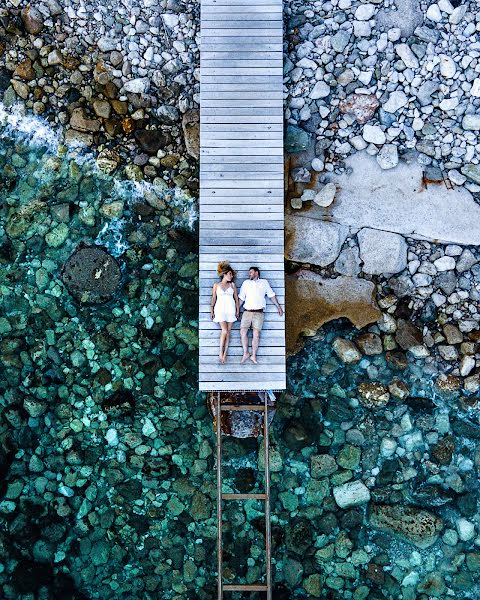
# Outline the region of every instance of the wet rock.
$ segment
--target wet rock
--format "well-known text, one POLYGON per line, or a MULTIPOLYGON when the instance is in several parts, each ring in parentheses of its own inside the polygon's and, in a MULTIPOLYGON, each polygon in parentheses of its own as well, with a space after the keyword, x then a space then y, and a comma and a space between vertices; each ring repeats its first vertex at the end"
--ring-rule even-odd
POLYGON ((383 347, 381 339, 377 334, 369 333, 365 333, 355 339, 355 342, 364 354, 371 356, 381 354, 383 351, 383 347))
POLYGON ((99 120, 95 119, 89 119, 81 108, 77 108, 73 110, 72 115, 70 119, 70 126, 74 129, 81 132, 99 132, 101 124, 99 120))
POLYGON ((419 548, 425 549, 433 545, 438 538, 444 526, 442 519, 430 512, 413 506, 376 504, 370 507, 369 520, 371 526, 378 530, 398 536, 408 542, 413 544, 419 548))
POLYGON ((332 345, 333 349, 342 362, 347 364, 354 363, 358 362, 362 356, 358 349, 353 342, 347 339, 337 337, 334 341, 332 345))
POLYGON ((80 303, 93 304, 106 302, 115 294, 121 281, 121 271, 118 263, 104 248, 97 246, 84 246, 80 245, 64 264, 61 275, 62 281, 70 292, 80 303))
POLYGON ((306 150, 310 145, 312 141, 312 137, 310 133, 309 133, 297 126, 289 124, 286 129, 285 146, 287 153, 297 153, 306 150))
POLYGON ((370 493, 368 489, 362 481, 356 481, 352 482, 349 482, 333 488, 333 493, 335 500, 339 507, 344 509, 367 503, 370 499, 370 493))
POLYGON ((171 143, 171 135, 158 129, 152 129, 150 130, 139 130, 135 131, 134 137, 143 151, 151 155, 156 155, 159 150, 164 148, 171 143))
POLYGON ((183 130, 186 148, 189 155, 198 160, 200 152, 200 115, 198 110, 190 110, 185 112, 182 118, 182 128, 183 130))
POLYGON ((418 346, 423 344, 423 337, 421 331, 410 322, 403 319, 398 319, 397 324, 397 330, 395 335, 395 339, 398 344, 403 350, 407 350, 413 347, 418 346))
POLYGON ((334 473, 338 470, 338 467, 335 460, 333 456, 326 454, 316 455, 312 456, 311 461, 311 471, 312 477, 317 479, 328 476, 334 473))
POLYGON ((364 382, 359 384, 358 389, 360 403, 366 408, 373 409, 384 407, 390 401, 390 394, 388 388, 384 385, 378 382, 364 382))
POLYGON ((437 443, 432 446, 430 450, 430 453, 434 461, 441 465, 447 465, 451 462, 455 448, 455 441, 453 436, 446 436, 437 443))

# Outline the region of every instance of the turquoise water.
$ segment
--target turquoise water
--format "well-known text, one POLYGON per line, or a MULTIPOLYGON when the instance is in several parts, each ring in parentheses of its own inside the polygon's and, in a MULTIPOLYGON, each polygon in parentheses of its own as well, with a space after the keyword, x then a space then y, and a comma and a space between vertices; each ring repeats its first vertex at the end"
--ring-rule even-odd
MULTIPOLYGON (((0 147, 0 451, 0 584, 5 598, 109 598, 212 599, 215 595, 216 540, 214 436, 204 397, 197 392, 197 273, 196 200, 158 181, 151 185, 123 180, 119 174, 108 175, 99 170, 92 155, 81 149, 65 149, 53 131, 38 121, 4 115, 0 147), (101 305, 80 304, 66 289, 60 277, 64 263, 80 244, 104 246, 119 262, 123 279, 112 299, 101 305)), ((331 352, 333 337, 355 335, 347 324, 331 324, 288 363, 289 392, 281 396, 272 431, 272 525, 275 566, 275 600, 302 598, 412 598, 445 597, 447 586, 460 598, 477 598, 475 558, 465 561, 466 553, 475 554, 475 542, 452 544, 440 539, 425 551, 369 526, 366 505, 342 511, 335 503, 331 488, 350 480, 373 477, 370 487, 373 501, 421 505, 441 516, 448 530, 459 516, 473 520, 472 506, 478 499, 476 443, 457 424, 458 440, 451 465, 434 472, 425 457, 425 443, 434 443, 434 431, 448 430, 457 418, 474 420, 458 391, 447 395, 436 387, 437 369, 393 355, 370 357, 353 366, 345 366, 331 352), (358 405, 358 384, 369 381, 389 382, 398 377, 410 387, 411 402, 395 400, 375 412, 358 405), (385 459, 379 452, 382 438, 408 418, 411 424, 410 454, 385 459), (342 458, 342 467, 329 476, 319 476, 312 471, 312 457, 324 454, 342 458)), ((261 578, 263 568, 262 505, 247 501, 244 511, 233 505, 226 508, 225 544, 226 578, 253 582, 261 578)), ((257 462, 257 440, 225 440, 227 486, 234 492, 263 489, 257 462)))

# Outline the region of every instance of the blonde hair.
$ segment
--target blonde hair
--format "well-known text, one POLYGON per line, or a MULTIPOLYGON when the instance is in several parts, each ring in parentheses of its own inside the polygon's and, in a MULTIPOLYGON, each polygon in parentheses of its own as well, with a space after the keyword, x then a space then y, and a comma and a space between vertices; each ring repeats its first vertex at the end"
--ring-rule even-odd
POLYGON ((217 273, 219 277, 223 277, 225 275, 229 272, 232 272, 233 276, 232 282, 233 281, 234 281, 236 277, 236 272, 231 266, 228 261, 222 261, 218 263, 217 268, 217 273))

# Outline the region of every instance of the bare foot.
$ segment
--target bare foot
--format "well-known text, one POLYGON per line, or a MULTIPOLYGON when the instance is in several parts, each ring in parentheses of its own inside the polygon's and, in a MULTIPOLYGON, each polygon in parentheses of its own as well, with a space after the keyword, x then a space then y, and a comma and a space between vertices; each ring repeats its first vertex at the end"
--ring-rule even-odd
POLYGON ((254 364, 257 364, 257 361, 256 356, 252 355, 251 354, 250 359, 254 364))
POLYGON ((224 364, 224 358, 222 354, 219 354, 219 362, 220 364, 224 364))
POLYGON ((251 354, 247 353, 245 354, 244 354, 240 362, 242 364, 244 364, 249 357, 250 359, 250 355, 251 354))
POLYGON ((227 360, 227 356, 228 355, 224 354, 222 359, 222 363, 225 364, 227 360))

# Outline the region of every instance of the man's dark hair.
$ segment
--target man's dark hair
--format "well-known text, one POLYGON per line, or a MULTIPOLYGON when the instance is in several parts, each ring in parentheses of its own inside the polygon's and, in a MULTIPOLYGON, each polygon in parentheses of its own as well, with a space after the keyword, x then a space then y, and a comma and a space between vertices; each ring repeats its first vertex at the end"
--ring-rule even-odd
POLYGON ((256 266, 251 266, 249 269, 249 270, 253 270, 257 272, 259 277, 260 277, 260 269, 256 266))

